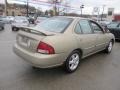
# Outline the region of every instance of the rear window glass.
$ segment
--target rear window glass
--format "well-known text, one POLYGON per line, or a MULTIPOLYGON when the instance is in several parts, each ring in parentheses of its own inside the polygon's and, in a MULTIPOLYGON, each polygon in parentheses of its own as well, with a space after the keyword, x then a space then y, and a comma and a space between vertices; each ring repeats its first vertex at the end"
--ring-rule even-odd
POLYGON ((112 22, 114 23, 110 23, 109 25, 106 26, 109 28, 116 28, 118 24, 119 23, 112 22))
POLYGON ((70 23, 71 23, 73 19, 69 18, 50 18, 48 19, 47 19, 40 23, 36 26, 35 27, 35 28, 40 29, 41 28, 43 30, 51 32, 58 32, 59 33, 65 30, 70 23))

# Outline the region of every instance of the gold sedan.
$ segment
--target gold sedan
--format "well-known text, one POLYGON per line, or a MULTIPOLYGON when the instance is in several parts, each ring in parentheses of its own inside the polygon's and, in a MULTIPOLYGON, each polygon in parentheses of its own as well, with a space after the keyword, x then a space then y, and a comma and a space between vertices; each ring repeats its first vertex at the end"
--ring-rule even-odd
POLYGON ((57 16, 59 17, 54 17, 47 19, 36 26, 34 27, 27 27, 21 28, 20 32, 19 30, 16 40, 17 39, 13 49, 15 53, 26 61, 30 63, 32 66, 42 68, 46 68, 58 66, 63 65, 66 71, 70 73, 75 71, 78 67, 81 60, 82 59, 88 56, 103 50, 109 53, 111 52, 114 42, 114 35, 109 32, 108 30, 104 29, 98 24, 95 22, 91 20, 77 17, 63 17, 57 16))

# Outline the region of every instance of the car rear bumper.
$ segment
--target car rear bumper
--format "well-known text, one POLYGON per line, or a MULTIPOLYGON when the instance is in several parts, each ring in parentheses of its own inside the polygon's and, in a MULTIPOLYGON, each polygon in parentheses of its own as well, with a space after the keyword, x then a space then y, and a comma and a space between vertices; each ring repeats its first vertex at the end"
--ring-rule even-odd
POLYGON ((58 66, 63 64, 66 59, 66 57, 64 53, 58 54, 47 55, 43 54, 30 52, 20 47, 19 45, 15 44, 13 48, 13 49, 15 53, 26 61, 28 62, 33 66, 42 68, 46 68, 58 66))

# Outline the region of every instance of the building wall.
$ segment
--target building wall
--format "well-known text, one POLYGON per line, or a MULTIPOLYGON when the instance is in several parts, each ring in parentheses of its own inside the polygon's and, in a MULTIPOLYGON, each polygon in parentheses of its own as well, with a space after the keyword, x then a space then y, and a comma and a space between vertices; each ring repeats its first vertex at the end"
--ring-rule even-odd
POLYGON ((120 15, 114 15, 114 19, 112 20, 119 21, 120 21, 120 15))
POLYGON ((24 9, 16 9, 12 8, 14 9, 7 9, 7 15, 10 16, 16 16, 21 15, 19 16, 26 15, 26 10, 24 9))
MULTIPOLYGON (((25 16, 27 11, 26 8, 26 6, 25 5, 13 4, 8 4, 7 9, 7 15, 12 16, 16 16, 21 15, 19 16, 24 15, 25 16)), ((4 15, 4 4, 0 4, 0 15, 4 15)), ((29 7, 30 12, 35 12, 36 10, 34 7, 30 6, 29 7)))

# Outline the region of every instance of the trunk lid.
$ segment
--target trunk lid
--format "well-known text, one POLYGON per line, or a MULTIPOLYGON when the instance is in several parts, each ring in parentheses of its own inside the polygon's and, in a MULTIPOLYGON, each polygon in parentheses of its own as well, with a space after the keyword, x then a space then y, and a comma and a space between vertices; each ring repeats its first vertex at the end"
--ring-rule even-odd
POLYGON ((21 47, 28 51, 32 52, 36 52, 38 44, 39 44, 41 40, 42 40, 46 37, 48 36, 52 36, 56 34, 55 33, 43 31, 44 30, 36 30, 35 28, 29 27, 25 27, 27 28, 20 28, 20 31, 18 32, 17 39, 17 44, 21 47))

